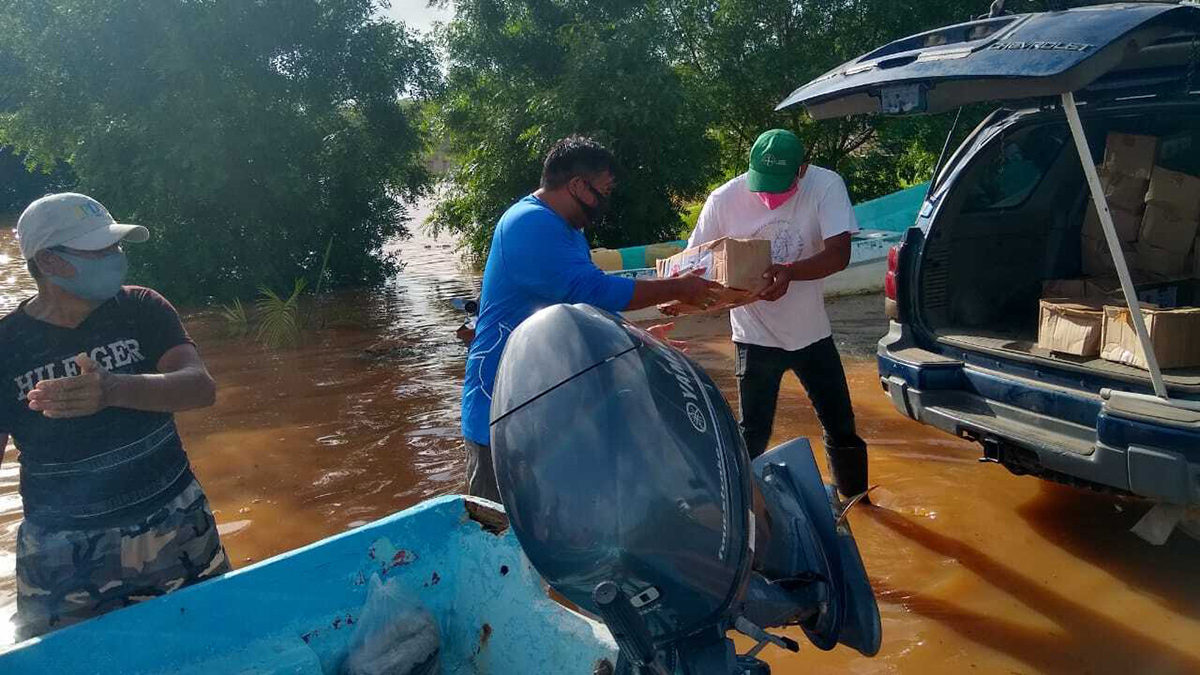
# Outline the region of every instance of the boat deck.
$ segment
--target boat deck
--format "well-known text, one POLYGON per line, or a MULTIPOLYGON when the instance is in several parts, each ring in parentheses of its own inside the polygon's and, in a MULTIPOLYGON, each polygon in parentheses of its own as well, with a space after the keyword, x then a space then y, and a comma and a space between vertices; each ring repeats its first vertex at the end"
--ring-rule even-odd
POLYGON ((432 500, 375 522, 198 585, 25 642, 0 653, 0 673, 66 673, 109 672, 127 675, 147 673, 339 673, 364 606, 371 576, 399 580, 437 619, 441 635, 441 673, 588 673, 599 660, 615 658, 616 647, 604 626, 563 607, 549 597, 540 577, 527 561, 500 508, 484 500, 455 496, 432 500))

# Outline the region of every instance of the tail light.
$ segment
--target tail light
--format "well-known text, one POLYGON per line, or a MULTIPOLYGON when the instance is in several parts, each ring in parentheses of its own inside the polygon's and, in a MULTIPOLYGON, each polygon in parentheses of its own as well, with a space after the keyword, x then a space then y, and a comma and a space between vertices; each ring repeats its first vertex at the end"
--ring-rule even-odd
POLYGON ((897 275, 899 267, 899 257, 902 244, 897 244, 889 249, 887 256, 887 270, 885 275, 884 284, 885 297, 890 300, 897 300, 897 275))

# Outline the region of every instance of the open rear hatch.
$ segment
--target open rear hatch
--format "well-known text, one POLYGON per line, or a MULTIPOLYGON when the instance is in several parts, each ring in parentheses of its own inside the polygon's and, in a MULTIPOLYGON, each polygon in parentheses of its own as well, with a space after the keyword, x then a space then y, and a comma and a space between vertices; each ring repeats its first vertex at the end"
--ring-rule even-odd
MULTIPOLYGON (((1033 101, 1060 105, 1075 129, 1071 134, 1058 116, 1062 136, 1039 140, 1038 148, 1062 149, 1066 160, 1077 150, 1073 163, 1078 186, 1095 182, 1096 169, 1074 106, 1075 96, 1096 101, 1164 91, 1183 92, 1195 74, 1200 16, 1199 6, 1173 3, 1125 3, 1076 8, 1063 11, 993 17, 947 27, 898 40, 840 66, 794 91, 779 107, 802 103, 815 119, 861 114, 913 114, 942 112, 970 104, 991 101, 1033 101)), ((958 341, 980 351, 1011 351, 1015 342, 1000 334, 989 345, 985 335, 971 334, 958 341)), ((1096 368, 1114 379, 1146 382, 1145 372, 1112 363, 1113 368, 1096 368)), ((1161 396, 1166 388, 1156 366, 1150 366, 1151 378, 1161 396)), ((1096 207, 1108 209, 1098 183, 1091 191, 1100 193, 1096 207)), ((1025 358, 1044 356, 1031 349, 1016 349, 1025 358)), ((1087 369, 1084 363, 1067 365, 1067 370, 1087 369)), ((1145 338, 1145 328, 1138 326, 1139 338, 1145 338)), ((940 209, 932 228, 939 229, 940 209)), ((1129 280, 1128 269, 1117 275, 1129 280)), ((939 337, 957 339, 943 332, 939 337)), ((972 288, 956 288, 956 294, 972 288)), ((1101 239, 1117 238, 1107 233, 1101 239)))
POLYGON ((1192 42, 1200 25, 1200 7, 1165 3, 1126 3, 984 19, 946 27, 898 40, 832 70, 794 91, 777 108, 803 104, 814 119, 878 113, 890 114, 937 113, 973 103, 1055 96, 1084 90, 1108 76, 1118 73, 1165 77, 1172 71, 1184 70, 1191 57, 1192 42))

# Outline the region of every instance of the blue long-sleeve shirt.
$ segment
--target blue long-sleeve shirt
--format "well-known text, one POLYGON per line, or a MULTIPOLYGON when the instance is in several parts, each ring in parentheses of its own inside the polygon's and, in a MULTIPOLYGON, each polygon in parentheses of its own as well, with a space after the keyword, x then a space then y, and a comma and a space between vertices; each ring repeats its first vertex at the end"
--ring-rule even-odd
POLYGON ((613 312, 624 310, 632 299, 634 280, 605 275, 591 260, 588 244, 584 234, 531 194, 510 207, 498 221, 485 269, 476 334, 469 351, 462 397, 462 428, 464 437, 480 445, 490 445, 489 416, 493 386, 501 355, 509 336, 521 322, 544 307, 560 303, 586 303, 613 312))

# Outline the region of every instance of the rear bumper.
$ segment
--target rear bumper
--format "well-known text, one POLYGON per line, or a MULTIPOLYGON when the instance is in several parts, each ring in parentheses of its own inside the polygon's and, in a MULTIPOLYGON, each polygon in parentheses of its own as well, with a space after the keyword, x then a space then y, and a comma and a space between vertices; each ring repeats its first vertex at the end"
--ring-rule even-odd
POLYGON ((1008 450, 1034 459, 1041 469, 1150 498, 1178 504, 1200 504, 1200 423, 1164 420, 1144 415, 1135 415, 1107 403, 1099 394, 1048 384, 998 360, 991 360, 989 367, 958 361, 912 346, 905 338, 903 325, 892 323, 893 329, 879 344, 878 357, 881 386, 901 414, 952 434, 982 443, 988 454, 1008 450))

